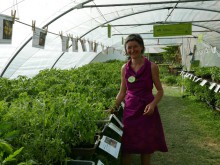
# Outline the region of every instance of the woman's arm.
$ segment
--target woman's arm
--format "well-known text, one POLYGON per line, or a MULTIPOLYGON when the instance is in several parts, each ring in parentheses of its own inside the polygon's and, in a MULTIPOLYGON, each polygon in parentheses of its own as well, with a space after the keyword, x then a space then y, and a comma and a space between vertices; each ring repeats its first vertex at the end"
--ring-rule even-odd
POLYGON ((154 99, 151 103, 146 106, 144 113, 144 115, 147 114, 145 115, 150 115, 154 112, 154 108, 156 107, 158 103, 161 99, 163 97, 163 93, 164 93, 163 89, 159 76, 159 70, 158 66, 154 63, 151 63, 151 70, 153 82, 155 87, 157 91, 156 95, 155 95, 154 99))
POLYGON ((116 97, 116 99, 115 108, 119 107, 122 101, 124 101, 126 93, 126 87, 125 72, 125 64, 124 64, 121 69, 121 82, 120 89, 116 97))
POLYGON ((163 96, 164 92, 163 89, 159 76, 159 69, 157 65, 155 64, 153 62, 151 67, 152 69, 152 76, 153 82, 156 88, 157 92, 153 101, 154 104, 157 105, 159 101, 160 101, 163 96))

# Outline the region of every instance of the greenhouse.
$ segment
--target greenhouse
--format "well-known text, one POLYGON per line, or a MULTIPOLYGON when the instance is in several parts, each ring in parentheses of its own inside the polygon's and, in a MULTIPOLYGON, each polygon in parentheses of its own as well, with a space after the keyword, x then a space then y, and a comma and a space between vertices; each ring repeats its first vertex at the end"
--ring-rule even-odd
MULTIPOLYGON (((217 165, 220 161, 220 67, 220 1, 216 0, 113 0, 64 0, 60 1, 44 0, 1 0, 0 5, 0 139, 0 164, 75 164, 79 163, 100 165, 105 164, 121 164, 121 139, 123 127, 122 119, 124 104, 120 104, 115 113, 109 113, 104 110, 114 108, 115 98, 120 88, 121 80, 121 68, 128 60, 125 49, 126 38, 132 34, 138 34, 143 38, 146 58, 158 65, 160 72, 160 77, 165 93, 159 107, 169 150, 168 154, 157 154, 152 159, 152 165, 185 165, 192 164, 217 165), (104 150, 102 145, 103 137, 109 137, 117 142, 117 153, 111 154, 104 150), (94 143, 90 149, 77 148, 84 144, 94 143), (170 107, 170 117, 167 112, 166 107, 170 107), (171 134, 173 130, 179 130, 175 135, 171 134), (207 141, 207 143, 199 143, 199 141, 207 141), (177 123, 172 125, 170 120, 177 123), (198 143, 193 137, 199 139, 198 143), (181 145, 186 143, 186 148, 181 145), (193 111, 194 107, 198 114, 193 111), (185 162, 183 157, 187 157, 185 162)), ((140 160, 134 156, 132 160, 134 165, 140 165, 140 160)))

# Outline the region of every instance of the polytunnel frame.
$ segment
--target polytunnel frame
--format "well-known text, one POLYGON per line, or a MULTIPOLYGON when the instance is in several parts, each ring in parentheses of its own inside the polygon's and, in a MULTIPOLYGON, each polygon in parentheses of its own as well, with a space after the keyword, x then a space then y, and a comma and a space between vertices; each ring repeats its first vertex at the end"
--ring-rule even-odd
MULTIPOLYGON (((179 7, 162 7, 160 8, 156 8, 148 10, 137 12, 136 12, 119 17, 116 18, 111 20, 107 21, 101 25, 99 25, 93 28, 85 33, 81 36, 79 37, 80 39, 88 34, 93 31, 100 27, 104 27, 105 24, 112 22, 116 20, 120 19, 134 15, 143 13, 148 12, 159 10, 163 10, 166 9, 168 10, 173 8, 176 9, 187 9, 200 10, 205 11, 216 12, 220 13, 220 11, 208 9, 198 8, 179 7)), ((194 24, 191 25, 201 27, 207 29, 211 31, 214 31, 220 34, 220 31, 215 30, 208 27, 203 26, 194 24)), ((55 62, 51 68, 54 68, 56 64, 65 53, 64 51, 58 58, 55 62)), ((105 7, 108 5, 98 5, 96 6, 94 5, 89 7, 97 7, 97 6, 101 7, 105 7)), ((176 23, 186 23, 184 22, 169 22, 169 24, 176 23)), ((158 24, 161 22, 156 22, 154 24, 158 24)), ((84 8, 87 7, 89 6, 84 6, 84 8)), ((216 21, 220 21, 220 20, 214 20, 216 21)), ((70 47, 72 46, 71 44, 70 47)), ((172 2, 174 2, 173 0, 172 2)), ((181 2, 183 2, 182 0, 181 2)), ((188 0, 187 2, 189 2, 188 0)), ((189 20, 188 22, 190 22, 189 20)), ((191 22, 193 22, 192 20, 191 22)), ((150 23, 152 24, 154 23, 150 23)))
MULTIPOLYGON (((42 27, 43 29, 61 17, 72 11, 72 10, 84 8, 101 7, 120 6, 125 6, 144 5, 158 4, 177 3, 181 3, 198 2, 198 0, 182 1, 174 1, 158 2, 140 3, 119 4, 100 5, 94 5, 82 6, 92 1, 94 0, 89 0, 84 2, 83 2, 73 7, 62 13, 47 23, 42 27)), ((152 11, 160 10, 181 9, 188 9, 208 11, 212 12, 216 12, 220 13, 220 11, 216 10, 200 8, 178 7, 174 6, 176 7, 166 7, 156 8, 148 10, 137 12, 129 14, 107 21, 100 25, 93 28, 85 33, 81 36, 78 38, 82 38, 83 37, 94 30, 100 27, 102 27, 106 24, 114 21, 120 19, 134 15, 152 11)), ((10 60, 6 66, 3 70, 0 76, 1 77, 3 77, 4 74, 12 62, 22 49, 31 41, 32 37, 30 37, 16 52, 10 60)), ((215 30, 208 27, 203 26, 199 25, 193 24, 193 26, 197 26, 214 31, 220 34, 220 31, 215 30)), ((57 59, 51 68, 55 68, 54 67, 59 60, 65 53, 64 51, 57 59)), ((205 1, 213 1, 211 0, 202 0, 205 1)), ((154 23, 157 24, 158 24, 158 22, 154 23)), ((72 46, 71 44, 70 47, 72 46)))
MULTIPOLYGON (((159 7, 161 8, 156 8, 148 10, 137 12, 136 12, 129 14, 119 17, 116 18, 109 21, 107 21, 101 25, 95 27, 83 34, 80 38, 84 37, 86 35, 96 29, 100 27, 102 27, 106 24, 116 20, 124 18, 130 16, 143 13, 148 12, 159 10, 168 10, 174 8, 172 7, 159 7)), ((216 10, 209 9, 199 8, 179 7, 175 7, 175 9, 181 9, 198 10, 207 11, 220 13, 220 11, 216 10)), ((217 31, 209 28, 209 29, 218 33, 220 33, 220 31, 217 31)), ((157 24, 159 23, 154 23, 157 24)), ((204 28, 206 28, 205 26, 204 28)))
MULTIPOLYGON (((176 21, 178 22, 174 21, 168 21, 170 22, 165 21, 161 21, 159 22, 153 22, 141 24, 117 24, 111 25, 111 27, 124 26, 142 26, 147 25, 162 24, 167 24, 180 23, 180 22, 176 21)), ((189 23, 204 22, 213 22, 220 21, 220 19, 216 19, 218 20, 209 20, 195 21, 185 21, 181 22, 182 23, 189 23)), ((105 26, 103 27, 108 27, 106 26, 105 26)))
MULTIPOLYGON (((66 14, 72 11, 73 10, 83 8, 83 5, 92 1, 94 0, 88 0, 86 1, 81 3, 76 5, 76 6, 73 7, 62 13, 47 23, 41 28, 43 29, 45 28, 55 21, 66 14)), ((0 76, 1 77, 3 77, 4 74, 12 62, 22 49, 31 41, 32 37, 32 36, 28 39, 27 39, 25 43, 17 50, 13 56, 9 61, 5 68, 3 70, 0 76)), ((17 21, 16 19, 15 21, 17 21)))

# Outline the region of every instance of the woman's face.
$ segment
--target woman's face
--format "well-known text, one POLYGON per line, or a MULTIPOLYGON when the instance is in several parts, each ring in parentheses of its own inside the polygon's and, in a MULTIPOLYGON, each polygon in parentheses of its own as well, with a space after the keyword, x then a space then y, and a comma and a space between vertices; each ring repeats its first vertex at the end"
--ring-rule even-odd
POLYGON ((143 48, 142 48, 140 44, 139 46, 139 43, 135 41, 129 41, 126 45, 126 52, 130 57, 134 59, 137 58, 141 57, 141 52, 143 48))

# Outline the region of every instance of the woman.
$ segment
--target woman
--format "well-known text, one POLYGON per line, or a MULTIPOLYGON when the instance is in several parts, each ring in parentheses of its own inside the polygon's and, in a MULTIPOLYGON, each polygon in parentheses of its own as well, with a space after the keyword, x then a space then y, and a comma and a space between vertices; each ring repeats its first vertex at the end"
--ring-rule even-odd
POLYGON ((122 142, 122 159, 123 165, 129 165, 131 160, 131 154, 141 154, 141 159, 142 165, 149 165, 150 163, 151 154, 157 151, 166 152, 168 151, 165 140, 164 134, 160 117, 157 106, 163 95, 163 89, 159 77, 159 70, 156 64, 151 62, 143 56, 145 49, 143 40, 140 35, 136 34, 131 34, 126 38, 125 43, 125 50, 130 60, 126 64, 122 66, 121 73, 121 83, 120 90, 116 98, 116 106, 118 107, 122 101, 125 101, 125 105, 123 113, 123 119, 122 121, 124 125, 123 131, 122 142), (155 96, 152 94, 153 84, 156 88, 157 92, 155 96))

